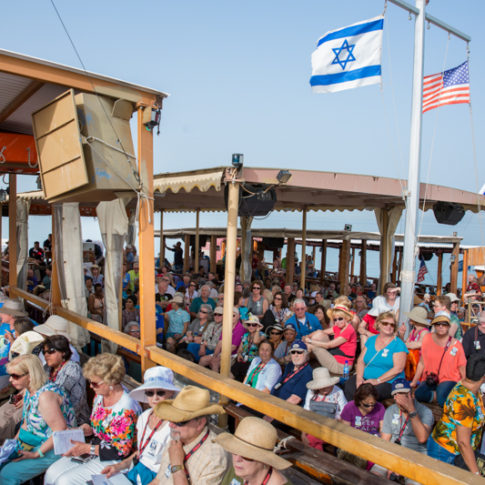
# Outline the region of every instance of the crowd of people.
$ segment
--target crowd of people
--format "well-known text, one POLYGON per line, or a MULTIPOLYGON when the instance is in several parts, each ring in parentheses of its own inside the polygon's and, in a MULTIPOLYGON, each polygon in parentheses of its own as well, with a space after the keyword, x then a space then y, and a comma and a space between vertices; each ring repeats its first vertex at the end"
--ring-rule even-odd
MULTIPOLYGON (((407 316, 408 325, 398 326, 399 288, 388 282, 379 296, 373 286, 350 285, 341 295, 333 281, 307 291, 278 277, 268 277, 248 282, 236 280, 232 319, 232 377, 245 385, 405 447, 480 474, 485 445, 481 446, 485 415, 483 396, 485 377, 485 312, 477 313, 477 324, 463 333, 459 311, 460 298, 450 292, 430 300, 415 298, 415 306, 407 316), (435 421, 432 410, 441 409, 441 419, 435 421)), ((21 397, 18 402, 9 402, 0 408, 0 433, 4 431, 3 439, 15 439, 12 455, 0 468, 0 483, 21 483, 45 470, 45 484, 84 483, 87 475, 105 474, 114 483, 189 483, 288 483, 279 471, 290 465, 272 452, 276 437, 275 427, 287 431, 289 427, 270 416, 248 418, 240 423, 233 435, 212 436, 207 417, 224 411, 209 401, 209 392, 189 385, 180 390, 175 384, 170 370, 159 367, 146 372, 143 385, 128 394, 121 384, 126 369, 120 357, 104 353, 91 358, 81 369, 76 349, 69 343, 69 332, 42 334, 42 341, 22 337, 53 325, 60 329, 59 317, 53 315, 44 325, 20 326, 25 315, 16 314, 18 302, 8 299, 0 310, 7 351, 4 375, 21 397), (53 433, 79 425, 89 442, 78 442, 62 457, 53 454, 53 433), (86 379, 95 394, 91 415, 86 410, 86 379), (15 416, 18 432, 1 423, 4 416, 15 416), (268 461, 257 461, 262 455, 249 453, 252 449, 268 451, 268 461), (24 355, 7 355, 16 345, 24 355), (31 355, 34 342, 38 352, 31 355)), ((155 274, 157 343, 167 350, 217 372, 220 366, 224 291, 217 274, 205 270, 181 275, 164 263, 155 274)), ((123 281, 123 331, 139 331, 138 261, 131 251, 125 251, 123 281)), ((85 276, 90 317, 102 322, 103 269, 93 264, 85 276)), ((338 449, 336 455, 374 473, 396 479, 387 469, 338 449)), ((308 433, 300 437, 307 445, 323 450, 327 444, 308 433)))

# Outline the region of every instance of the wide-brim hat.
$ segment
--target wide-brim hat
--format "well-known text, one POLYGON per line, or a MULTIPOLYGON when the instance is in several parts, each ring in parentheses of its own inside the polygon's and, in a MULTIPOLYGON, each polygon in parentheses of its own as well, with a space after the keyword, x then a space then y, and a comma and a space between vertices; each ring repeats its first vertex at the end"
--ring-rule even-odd
POLYGON ((278 323, 276 323, 271 325, 266 328, 266 334, 269 335, 272 329, 282 333, 284 332, 284 329, 282 325, 278 323))
POLYGON ((180 388, 174 384, 174 376, 172 370, 162 366, 156 366, 146 370, 144 374, 143 384, 130 392, 130 397, 137 401, 147 403, 148 399, 145 395, 145 390, 160 389, 169 391, 180 392, 180 388))
POLYGON ((0 313, 9 315, 14 317, 27 316, 27 312, 25 310, 23 303, 20 299, 8 299, 3 302, 3 304, 0 309, 0 313))
POLYGON ((70 337, 68 329, 71 322, 62 317, 58 315, 51 315, 44 323, 33 328, 35 331, 43 335, 49 336, 56 335, 64 335, 69 341, 70 337))
POLYGON ((273 450, 278 440, 277 432, 274 426, 260 418, 252 417, 245 417, 240 422, 235 431, 234 435, 227 433, 222 433, 213 440, 230 453, 236 454, 242 457, 264 463, 278 470, 289 468, 292 463, 275 454, 273 450))
POLYGON ((183 304, 184 302, 184 296, 182 293, 176 292, 173 297, 170 301, 170 303, 174 302, 179 304, 183 304))
POLYGON ((417 323, 429 326, 431 325, 431 323, 427 317, 427 312, 425 308, 421 306, 415 306, 409 313, 405 313, 406 316, 411 320, 417 323))
POLYGON ((214 414, 221 414, 225 413, 223 407, 218 404, 212 404, 210 401, 210 395, 208 390, 195 386, 188 385, 173 399, 162 401, 155 408, 155 413, 159 418, 177 423, 190 420, 199 417, 214 414))
POLYGON ((334 307, 327 310, 327 315, 332 321, 334 312, 341 312, 345 314, 351 319, 353 318, 353 315, 350 310, 346 307, 342 305, 335 305, 334 307))
POLYGON ((221 306, 217 306, 214 310, 214 316, 215 314, 222 315, 223 315, 223 307, 221 306))
POLYGON ((44 337, 38 333, 34 331, 27 331, 22 334, 18 337, 14 341, 10 348, 9 355, 11 359, 14 354, 20 355, 24 355, 32 353, 33 349, 37 346, 44 341, 44 337))
POLYGON ((451 292, 444 295, 446 296, 450 299, 451 303, 456 302, 460 302, 460 300, 455 293, 451 293, 451 292))
POLYGON ((243 326, 246 328, 248 328, 248 324, 251 323, 256 323, 262 326, 260 327, 264 327, 263 326, 260 322, 258 317, 252 314, 249 314, 247 318, 243 321, 243 326))
POLYGON ((324 367, 318 367, 313 370, 312 377, 311 381, 307 382, 306 387, 312 390, 316 390, 336 385, 340 381, 340 377, 331 377, 328 369, 324 367))
POLYGON ((443 312, 438 312, 438 313, 433 319, 431 323, 431 325, 434 325, 438 323, 446 323, 451 326, 450 319, 447 315, 443 314, 438 314, 443 312))

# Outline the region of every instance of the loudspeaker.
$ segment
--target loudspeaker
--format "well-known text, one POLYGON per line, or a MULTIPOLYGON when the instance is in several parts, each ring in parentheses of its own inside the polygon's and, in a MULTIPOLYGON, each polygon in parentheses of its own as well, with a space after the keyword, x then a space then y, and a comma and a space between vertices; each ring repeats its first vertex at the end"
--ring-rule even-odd
POLYGON ((264 237, 262 240, 262 244, 265 250, 273 250, 280 249, 283 247, 284 243, 284 238, 276 238, 264 237))
POLYGON ((465 214, 465 210, 460 204, 448 202, 438 202, 433 205, 433 211, 437 222, 441 224, 454 225, 461 221, 465 214))
MULTIPOLYGON (((264 216, 273 210, 275 204, 277 199, 275 190, 272 188, 268 189, 267 185, 261 184, 251 184, 245 183, 241 188, 239 195, 238 216, 243 217, 264 216)), ((224 194, 225 198, 225 205, 227 211, 228 199, 228 186, 226 185, 224 194)))
POLYGON ((136 160, 129 122, 134 109, 133 103, 127 101, 86 93, 75 94, 73 90, 69 90, 32 114, 34 134, 39 161, 39 165, 45 197, 50 202, 73 202, 111 200, 117 198, 117 192, 131 191, 138 188, 136 168, 136 160))

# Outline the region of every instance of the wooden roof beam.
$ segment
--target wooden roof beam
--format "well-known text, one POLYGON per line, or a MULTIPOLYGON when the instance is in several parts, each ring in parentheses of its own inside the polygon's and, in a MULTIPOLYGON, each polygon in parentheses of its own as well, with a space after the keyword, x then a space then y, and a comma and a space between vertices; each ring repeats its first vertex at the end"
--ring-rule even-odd
POLYGON ((35 80, 30 82, 27 87, 8 104, 0 113, 0 123, 5 121, 21 106, 35 93, 45 84, 40 81, 35 80))

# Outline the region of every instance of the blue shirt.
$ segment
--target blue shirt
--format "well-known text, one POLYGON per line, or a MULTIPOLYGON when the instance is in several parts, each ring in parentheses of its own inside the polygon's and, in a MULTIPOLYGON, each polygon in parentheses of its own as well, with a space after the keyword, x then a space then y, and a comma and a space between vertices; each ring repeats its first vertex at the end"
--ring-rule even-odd
POLYGON ((302 337, 311 333, 317 330, 322 330, 322 327, 317 317, 311 313, 305 312, 305 322, 303 323, 298 320, 295 315, 291 316, 285 323, 286 324, 290 323, 293 324, 297 331, 296 339, 300 341, 302 337))
POLYGON ((306 383, 312 380, 312 367, 308 364, 286 382, 280 386, 287 376, 291 375, 294 371, 294 366, 292 362, 289 362, 286 366, 283 374, 278 381, 278 383, 272 388, 271 394, 284 400, 287 400, 293 393, 301 398, 299 405, 303 406, 307 391, 306 383))
MULTIPOLYGON (((394 353, 403 352, 408 353, 408 349, 404 343, 399 337, 395 337, 386 347, 377 352, 375 346, 377 335, 374 335, 368 339, 365 345, 366 349, 364 360, 366 366, 363 375, 364 379, 376 379, 380 377, 394 366, 393 357, 394 353)), ((404 370, 391 380, 386 382, 392 383, 396 378, 405 378, 404 370)))
POLYGON ((0 326, 0 376, 7 375, 6 369, 6 365, 8 361, 10 347, 10 343, 4 336, 6 332, 15 333, 11 329, 9 323, 1 323, 0 326))
POLYGON ((169 325, 168 332, 176 334, 182 334, 184 327, 185 322, 190 322, 190 316, 188 312, 182 309, 177 310, 170 310, 167 314, 169 317, 169 325))

